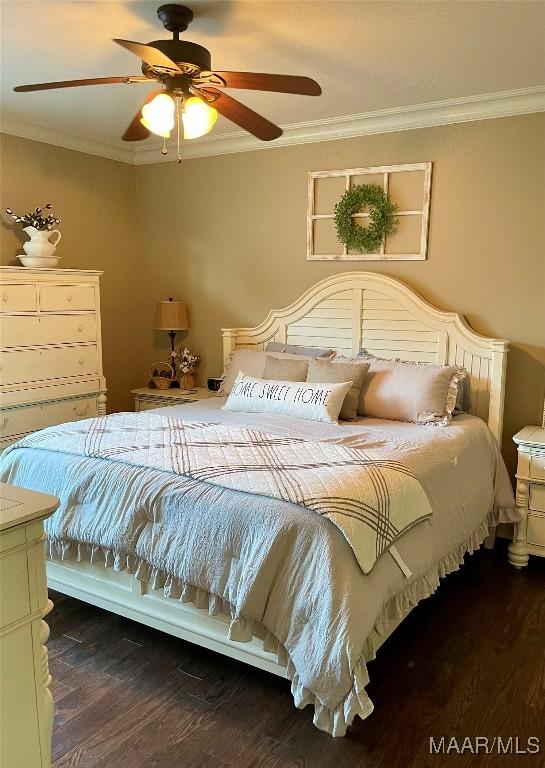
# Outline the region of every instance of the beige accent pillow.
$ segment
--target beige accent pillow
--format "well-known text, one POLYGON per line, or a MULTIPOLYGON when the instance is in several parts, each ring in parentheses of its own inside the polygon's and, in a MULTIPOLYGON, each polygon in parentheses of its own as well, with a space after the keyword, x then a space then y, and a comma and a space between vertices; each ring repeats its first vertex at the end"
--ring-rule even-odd
POLYGON ((360 415, 384 419, 420 423, 434 423, 446 426, 450 421, 456 401, 457 385, 461 375, 457 366, 447 366, 383 360, 370 360, 370 367, 362 386, 357 410, 360 415))
POLYGON ((262 378, 268 380, 291 381, 305 381, 307 378, 307 373, 309 365, 309 358, 299 356, 298 359, 291 359, 283 357, 278 357, 271 354, 267 354, 265 360, 265 364, 262 378))
POLYGON ((264 372, 266 357, 269 356, 284 360, 293 360, 300 361, 304 359, 303 356, 284 353, 267 353, 250 349, 241 349, 233 352, 225 366, 223 382, 217 396, 227 396, 230 392, 239 372, 243 371, 248 374, 260 378, 264 378, 264 372))
POLYGON ((365 376, 369 368, 369 363, 362 361, 342 361, 313 358, 308 363, 307 382, 323 382, 334 383, 352 381, 352 385, 345 398, 340 413, 340 418, 345 420, 356 419, 358 415, 357 410, 360 393, 365 376))
POLYGON ((223 407, 224 410, 250 413, 259 413, 276 414, 322 422, 334 423, 338 421, 339 413, 347 393, 352 385, 351 381, 336 384, 281 381, 269 381, 247 375, 241 371, 236 379, 226 403, 223 407))

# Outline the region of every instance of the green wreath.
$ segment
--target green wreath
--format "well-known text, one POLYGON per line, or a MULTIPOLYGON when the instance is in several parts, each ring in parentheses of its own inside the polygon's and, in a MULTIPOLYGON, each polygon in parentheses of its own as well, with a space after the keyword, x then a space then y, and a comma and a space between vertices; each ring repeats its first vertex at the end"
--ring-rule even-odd
POLYGON ((345 192, 334 208, 334 218, 338 238, 348 249, 357 250, 362 253, 372 252, 380 246, 384 236, 393 232, 396 226, 394 215, 396 207, 388 198, 383 189, 378 184, 366 184, 352 187, 345 192), (363 227, 357 224, 352 217, 364 206, 369 206, 369 227, 363 227))

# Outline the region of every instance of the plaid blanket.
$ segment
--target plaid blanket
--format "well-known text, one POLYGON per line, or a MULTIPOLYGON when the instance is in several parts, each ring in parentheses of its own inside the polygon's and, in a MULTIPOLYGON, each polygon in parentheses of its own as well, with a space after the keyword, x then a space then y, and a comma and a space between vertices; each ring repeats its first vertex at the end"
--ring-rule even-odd
POLYGON ((140 413, 123 413, 55 426, 27 436, 8 449, 29 448, 53 451, 154 469, 187 477, 203 482, 252 494, 282 499, 324 516, 337 526, 350 545, 363 572, 368 573, 382 554, 408 529, 431 516, 431 507, 421 484, 405 465, 389 458, 386 451, 361 449, 325 440, 320 441, 268 433, 247 427, 208 422, 193 422, 144 412, 140 413))

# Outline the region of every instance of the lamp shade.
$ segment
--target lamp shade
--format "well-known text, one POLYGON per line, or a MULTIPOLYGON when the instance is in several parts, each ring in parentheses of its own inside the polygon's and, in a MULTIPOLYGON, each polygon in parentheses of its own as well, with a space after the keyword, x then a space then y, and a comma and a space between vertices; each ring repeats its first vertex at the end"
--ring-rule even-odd
POLYGON ((169 331, 185 330, 189 328, 187 307, 185 303, 180 302, 170 299, 167 301, 160 301, 156 304, 154 329, 169 331))

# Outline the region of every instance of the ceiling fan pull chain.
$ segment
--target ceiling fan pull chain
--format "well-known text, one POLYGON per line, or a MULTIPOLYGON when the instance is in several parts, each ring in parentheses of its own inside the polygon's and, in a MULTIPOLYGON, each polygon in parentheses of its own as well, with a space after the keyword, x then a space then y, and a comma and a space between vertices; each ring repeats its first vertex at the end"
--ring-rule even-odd
POLYGON ((163 147, 161 151, 162 153, 162 155, 167 155, 168 151, 166 144, 166 139, 167 138, 163 137, 163 147))
POLYGON ((177 130, 177 164, 181 164, 182 160, 180 150, 180 104, 181 100, 179 96, 176 99, 177 130))

